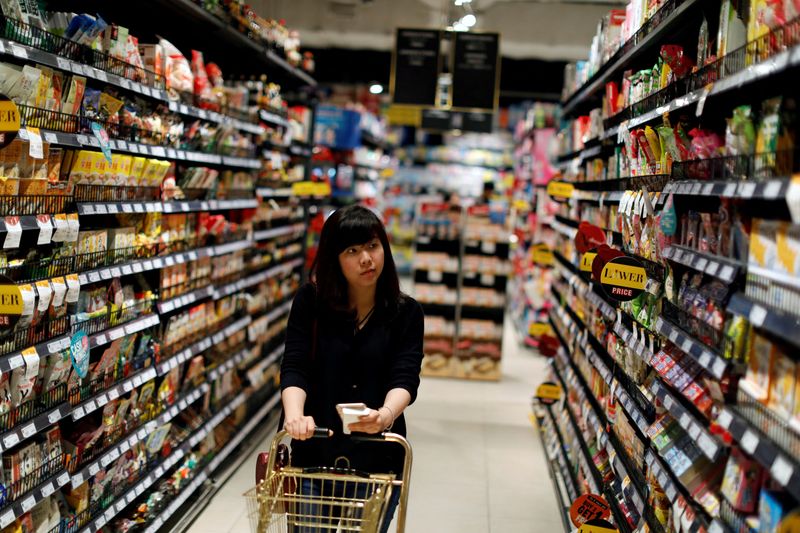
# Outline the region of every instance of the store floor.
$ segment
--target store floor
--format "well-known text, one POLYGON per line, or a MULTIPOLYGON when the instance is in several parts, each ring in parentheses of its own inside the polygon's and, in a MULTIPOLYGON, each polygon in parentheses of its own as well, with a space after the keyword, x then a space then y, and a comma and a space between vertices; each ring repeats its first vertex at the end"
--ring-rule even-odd
MULTIPOLYGON (((508 322, 505 331, 503 363, 504 377, 498 384, 426 378, 421 385, 417 402, 408 409, 409 437, 414 450, 414 461, 406 532, 411 533, 526 533, 557 532, 563 529, 540 440, 529 420, 530 398, 544 371, 544 359, 521 347, 508 322)), ((243 493, 253 485, 254 455, 231 478, 190 528, 189 533, 247 533, 249 528, 243 493)))

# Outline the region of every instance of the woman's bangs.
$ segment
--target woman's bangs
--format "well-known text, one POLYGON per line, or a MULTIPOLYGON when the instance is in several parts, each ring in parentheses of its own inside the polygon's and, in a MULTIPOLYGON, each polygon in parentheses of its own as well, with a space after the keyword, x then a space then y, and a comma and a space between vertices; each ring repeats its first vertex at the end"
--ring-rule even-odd
POLYGON ((380 222, 377 217, 364 214, 365 215, 347 217, 347 220, 342 220, 339 228, 336 234, 336 251, 337 255, 350 246, 364 244, 375 238, 380 238, 380 222))

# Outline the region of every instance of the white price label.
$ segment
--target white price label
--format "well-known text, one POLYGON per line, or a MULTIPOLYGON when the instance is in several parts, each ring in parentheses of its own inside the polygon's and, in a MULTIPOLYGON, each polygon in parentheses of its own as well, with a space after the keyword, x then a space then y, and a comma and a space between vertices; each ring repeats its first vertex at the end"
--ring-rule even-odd
POLYGON ((22 428, 21 432, 23 437, 25 439, 29 438, 36 433, 37 429, 33 423, 31 423, 22 428))
POLYGON ((49 497, 55 490, 55 488, 52 483, 47 483, 49 484, 44 485, 41 490, 42 497, 45 498, 49 497))
POLYGON ((131 265, 131 267, 134 273, 140 273, 144 270, 141 262, 136 262, 131 265))
POLYGON ((723 197, 731 197, 735 196, 736 192, 736 187, 737 187, 736 183, 728 183, 730 184, 726 185, 722 194, 723 197))
POLYGON ((767 315, 767 310, 763 307, 757 304, 754 304, 751 309, 749 313, 749 320, 754 326, 758 327, 762 326, 767 315))
POLYGON ((746 199, 752 198, 756 190, 756 183, 748 182, 740 184, 739 191, 740 196, 746 199))
POLYGON ((73 416, 74 421, 75 420, 82 418, 85 414, 84 410, 82 406, 81 406, 74 408, 72 416, 73 416))
POLYGON ((10 448, 20 442, 19 434, 15 433, 7 434, 3 439, 3 444, 6 449, 10 448))
POLYGON ((732 416, 729 411, 723 410, 717 418, 717 422, 719 425, 727 430, 730 429, 730 426, 733 420, 732 416))
POLYGON ((746 430, 741 439, 740 442, 742 449, 750 455, 753 455, 759 443, 759 439, 758 436, 748 429, 746 430))
POLYGON ((5 224, 7 233, 4 242, 3 249, 18 248, 20 243, 23 230, 22 229, 20 218, 16 216, 7 216, 5 219, 5 224))
POLYGON ((62 418, 60 411, 52 411, 48 416, 48 421, 51 425, 52 424, 56 422, 62 418))
POLYGON ((100 467, 98 463, 93 463, 93 464, 89 466, 88 472, 90 476, 94 476, 95 475, 100 471, 100 467))
POLYGON ((788 486, 794 471, 792 466, 782 455, 778 455, 775 459, 770 469, 770 472, 773 478, 779 483, 784 486, 788 486))
POLYGON ((26 49, 19 46, 15 44, 11 43, 10 46, 12 54, 16 57, 24 59, 28 59, 28 53, 26 49))
POLYGON ((123 275, 130 275, 132 274, 132 270, 131 266, 127 265, 125 265, 121 267, 122 276, 123 275))
POLYGON ((24 513, 26 513, 36 505, 36 500, 35 496, 32 495, 22 501, 21 503, 21 507, 24 513))

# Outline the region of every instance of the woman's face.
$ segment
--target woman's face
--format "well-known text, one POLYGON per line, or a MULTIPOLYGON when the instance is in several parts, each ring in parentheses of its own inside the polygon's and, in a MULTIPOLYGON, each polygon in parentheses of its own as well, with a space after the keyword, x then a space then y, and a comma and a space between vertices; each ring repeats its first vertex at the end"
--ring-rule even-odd
POLYGON ((342 272, 350 287, 355 288, 362 287, 366 288, 376 285, 384 267, 384 250, 379 238, 374 238, 366 243, 358 245, 352 245, 339 254, 339 260, 342 272))

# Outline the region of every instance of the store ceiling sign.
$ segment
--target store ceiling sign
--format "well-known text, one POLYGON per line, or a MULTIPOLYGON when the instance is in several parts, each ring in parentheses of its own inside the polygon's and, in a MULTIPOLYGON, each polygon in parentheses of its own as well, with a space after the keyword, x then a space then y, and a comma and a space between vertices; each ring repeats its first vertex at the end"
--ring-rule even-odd
POLYGON ((629 301, 634 299, 640 295, 645 288, 647 281, 647 274, 645 269, 640 262, 633 258, 628 256, 621 256, 613 259, 607 262, 601 271, 600 282, 608 296, 619 301, 629 301))
POLYGON ((0 94, 0 148, 4 147, 11 143, 16 138, 21 126, 21 119, 19 110, 16 104, 6 96, 0 94))
POLYGON ((544 382, 537 388, 536 397, 540 402, 546 405, 551 405, 557 402, 561 398, 562 390, 560 386, 552 382, 544 382))
POLYGON ((494 117, 493 113, 468 112, 464 112, 434 109, 422 109, 421 127, 426 130, 443 131, 459 130, 463 132, 486 133, 491 133, 493 129, 494 117))
POLYGON ((499 46, 499 33, 455 32, 454 39, 452 62, 452 107, 458 109, 478 109, 493 110, 497 108, 499 95, 499 67, 500 63, 499 46))
POLYGON ((392 60, 391 83, 391 91, 394 104, 426 106, 435 106, 439 74, 441 69, 441 44, 442 32, 438 30, 420 29, 406 29, 398 28, 396 34, 396 42, 392 60))
POLYGON ((547 194, 557 201, 564 201, 572 197, 574 190, 574 185, 570 183, 557 181, 550 181, 547 186, 547 194))
POLYGON ((579 527, 591 521, 610 517, 611 512, 608 504, 602 496, 591 494, 584 494, 576 499, 572 504, 569 511, 570 519, 575 527, 579 527))

